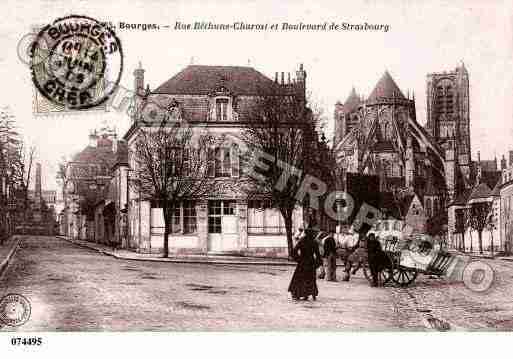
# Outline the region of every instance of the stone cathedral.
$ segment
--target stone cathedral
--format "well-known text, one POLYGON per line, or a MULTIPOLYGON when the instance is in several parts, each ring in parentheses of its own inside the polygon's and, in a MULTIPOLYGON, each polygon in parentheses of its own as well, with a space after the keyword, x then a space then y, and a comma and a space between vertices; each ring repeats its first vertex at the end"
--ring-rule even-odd
POLYGON ((416 118, 415 96, 407 93, 406 97, 387 70, 383 75, 367 98, 360 96, 354 88, 345 102, 335 104, 335 125, 334 146, 338 167, 346 172, 379 176, 380 192, 391 194, 392 198, 402 198, 416 196, 425 209, 428 218, 444 212, 444 207, 462 191, 472 186, 472 171, 469 122, 469 75, 463 63, 453 71, 427 74, 427 121, 425 126, 421 125, 416 118))

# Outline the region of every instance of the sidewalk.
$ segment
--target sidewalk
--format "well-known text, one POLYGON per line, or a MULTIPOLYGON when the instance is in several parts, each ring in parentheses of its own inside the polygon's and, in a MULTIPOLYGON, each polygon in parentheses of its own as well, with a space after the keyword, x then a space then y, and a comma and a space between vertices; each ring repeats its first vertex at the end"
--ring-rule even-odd
POLYGON ((86 241, 73 239, 63 236, 57 236, 57 237, 79 246, 97 251, 97 252, 120 259, 146 261, 162 262, 185 263, 227 264, 236 265, 251 265, 280 266, 294 266, 297 264, 282 258, 265 258, 241 256, 217 255, 180 255, 170 254, 168 258, 164 258, 154 254, 144 254, 122 249, 113 249, 105 245, 86 241))
POLYGON ((7 267, 11 258, 12 258, 21 240, 22 239, 16 236, 11 236, 10 238, 6 239, 2 245, 0 245, 0 278, 7 267))
POLYGON ((509 261, 513 261, 513 256, 501 256, 493 255, 493 257, 490 253, 486 253, 480 254, 475 252, 469 253, 471 252, 463 252, 456 250, 452 249, 448 252, 464 256, 467 256, 473 259, 487 259, 498 260, 509 261))
MULTIPOLYGON (((170 254, 168 258, 161 257, 157 254, 149 254, 139 253, 124 249, 114 249, 108 246, 102 244, 81 240, 71 239, 64 236, 56 236, 76 245, 96 251, 102 254, 114 257, 118 259, 146 261, 161 262, 184 263, 226 264, 239 265, 295 266, 296 263, 283 258, 268 258, 244 256, 216 255, 182 255, 170 254)), ((513 261, 513 257, 497 256, 492 257, 488 254, 481 255, 477 253, 466 253, 455 250, 449 250, 450 253, 459 255, 468 256, 474 259, 491 259, 507 261, 513 261)), ((343 265, 338 260, 337 267, 343 265)))

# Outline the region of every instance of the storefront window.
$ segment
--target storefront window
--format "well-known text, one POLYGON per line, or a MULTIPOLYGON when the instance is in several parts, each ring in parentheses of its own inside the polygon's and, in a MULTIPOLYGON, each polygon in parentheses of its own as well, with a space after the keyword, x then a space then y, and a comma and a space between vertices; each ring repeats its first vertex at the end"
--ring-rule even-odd
POLYGON ((222 201, 218 200, 208 201, 208 233, 221 233, 222 209, 222 201))
POLYGON ((283 219, 280 212, 277 208, 272 208, 270 201, 254 200, 248 201, 248 234, 284 234, 286 233, 283 219))
MULTIPOLYGON (((187 201, 171 208, 171 223, 170 234, 192 234, 197 232, 197 223, 195 206, 195 202, 191 201, 187 201)), ((152 203, 151 224, 151 233, 155 235, 160 235, 164 233, 165 225, 162 207, 156 203, 152 203)))
POLYGON ((178 206, 172 208, 172 218, 170 232, 173 233, 181 233, 181 210, 180 206, 178 206))
POLYGON ((196 233, 197 229, 196 213, 195 204, 194 202, 189 201, 184 203, 183 210, 184 232, 184 234, 196 233))

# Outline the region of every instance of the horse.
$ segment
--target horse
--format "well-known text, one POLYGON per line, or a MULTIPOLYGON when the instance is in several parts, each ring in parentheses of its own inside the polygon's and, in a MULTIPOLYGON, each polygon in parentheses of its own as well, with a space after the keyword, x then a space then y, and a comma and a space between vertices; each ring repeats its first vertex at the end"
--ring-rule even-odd
POLYGON ((365 240, 359 240, 354 237, 356 236, 346 236, 339 245, 337 249, 337 254, 344 264, 346 274, 342 280, 348 281, 350 277, 350 274, 354 274, 361 268, 365 265, 367 261, 367 254, 365 244, 365 240))
MULTIPOLYGON (((337 253, 339 257, 344 263, 345 271, 344 281, 349 281, 351 273, 354 276, 359 269, 363 269, 364 276, 369 280, 371 280, 371 274, 369 269, 367 245, 367 239, 364 237, 360 239, 351 238, 346 237, 338 248, 337 253)), ((378 272, 386 271, 391 271, 392 267, 392 263, 389 257, 383 249, 379 246, 376 254, 374 257, 376 262, 375 264, 378 272)), ((379 278, 381 280, 387 280, 384 278, 379 278)))

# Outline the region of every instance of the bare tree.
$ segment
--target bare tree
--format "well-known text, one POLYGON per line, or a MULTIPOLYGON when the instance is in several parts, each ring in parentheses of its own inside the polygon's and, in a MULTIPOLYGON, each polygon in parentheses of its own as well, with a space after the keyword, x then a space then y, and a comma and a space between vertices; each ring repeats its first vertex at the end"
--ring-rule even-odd
POLYGON ((58 165, 57 173, 56 175, 56 179, 61 186, 62 188, 62 195, 64 199, 65 197, 65 191, 69 178, 68 179, 68 174, 67 167, 68 161, 63 157, 58 165))
POLYGON ((206 151, 208 147, 209 137, 194 132, 190 127, 183 126, 163 120, 157 126, 139 127, 134 150, 130 154, 135 162, 134 175, 131 181, 131 185, 140 195, 139 199, 143 198, 155 201, 163 208, 164 227, 164 237, 163 256, 168 258, 169 250, 169 235, 172 231, 172 219, 173 207, 178 205, 182 202, 203 195, 209 191, 210 184, 207 175, 206 151))
MULTIPOLYGON (((21 203, 21 207, 23 218, 26 218, 28 206, 28 187, 30 182, 31 170, 36 150, 33 146, 27 149, 26 145, 21 138, 17 130, 15 118, 11 113, 8 107, 0 108, 0 167, 1 171, 0 175, 9 191, 6 197, 11 197, 15 196, 17 203, 21 203)), ((11 220, 7 221, 6 206, 2 204, 2 220, 10 227, 14 218, 22 218, 18 215, 11 216, 11 220)))
POLYGON ((471 229, 477 231, 478 235, 478 239, 479 251, 481 255, 483 253, 482 236, 483 231, 489 223, 489 215, 491 211, 492 207, 492 202, 474 202, 469 204, 468 212, 469 224, 471 229))
POLYGON ((288 252, 290 257, 293 248, 292 235, 292 221, 294 210, 298 204, 306 204, 296 196, 315 154, 314 144, 316 140, 315 125, 312 113, 306 106, 304 98, 293 94, 283 94, 278 92, 259 97, 256 102, 248 127, 243 133, 242 138, 253 155, 256 153, 265 154, 263 161, 267 163, 266 170, 259 170, 261 176, 251 177, 257 186, 259 193, 270 199, 273 207, 279 209, 284 221, 287 239, 288 252), (287 178, 287 182, 283 184, 283 178, 287 178))

